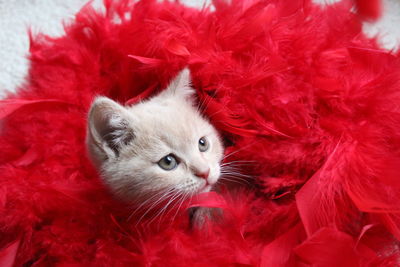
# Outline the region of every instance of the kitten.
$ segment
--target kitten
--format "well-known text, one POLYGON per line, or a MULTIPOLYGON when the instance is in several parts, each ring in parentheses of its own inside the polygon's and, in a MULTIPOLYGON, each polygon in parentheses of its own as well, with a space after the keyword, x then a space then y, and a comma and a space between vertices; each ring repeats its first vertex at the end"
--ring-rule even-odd
POLYGON ((118 198, 127 201, 143 202, 151 199, 155 201, 162 196, 168 198, 179 195, 183 198, 211 190, 220 177, 220 164, 223 154, 223 149, 221 141, 216 130, 207 120, 203 118, 193 103, 194 89, 190 87, 190 73, 189 69, 183 69, 166 89, 152 98, 134 105, 125 107, 106 97, 97 97, 91 106, 88 119, 87 147, 92 160, 99 169, 104 182, 118 198))

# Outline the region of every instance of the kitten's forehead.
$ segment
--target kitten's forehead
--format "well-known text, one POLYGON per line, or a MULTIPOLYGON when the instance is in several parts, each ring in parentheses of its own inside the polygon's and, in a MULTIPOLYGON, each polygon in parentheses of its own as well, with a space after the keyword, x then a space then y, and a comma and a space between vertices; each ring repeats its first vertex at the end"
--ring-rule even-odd
POLYGON ((190 144, 195 140, 202 137, 198 135, 207 135, 212 133, 212 127, 202 117, 195 107, 186 101, 182 101, 179 99, 169 98, 171 99, 159 99, 155 98, 147 102, 134 106, 130 109, 135 119, 135 124, 138 135, 143 135, 141 137, 159 140, 165 143, 169 146, 179 146, 179 148, 183 149, 185 145, 190 144))

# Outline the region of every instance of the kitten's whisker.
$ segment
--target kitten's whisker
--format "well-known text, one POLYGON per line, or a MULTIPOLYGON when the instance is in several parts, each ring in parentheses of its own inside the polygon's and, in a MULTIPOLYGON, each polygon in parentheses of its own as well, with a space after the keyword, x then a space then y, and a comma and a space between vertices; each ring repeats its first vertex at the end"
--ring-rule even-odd
MULTIPOLYGON (((221 108, 217 111, 212 114, 211 114, 208 116, 209 118, 210 119, 216 115, 217 114, 221 112, 223 112, 226 107, 226 104, 221 104, 222 108, 221 108)), ((212 99, 210 96, 208 103, 210 103, 212 99)))
POLYGON ((184 193, 179 196, 182 197, 178 200, 171 209, 171 210, 169 210, 166 214, 166 215, 171 212, 172 212, 172 209, 172 208, 176 207, 174 206, 179 204, 178 203, 182 200, 184 200, 187 194, 188 193, 184 193))
POLYGON ((202 113, 204 110, 208 105, 208 104, 210 101, 207 97, 205 100, 200 101, 200 105, 198 105, 197 110, 200 113, 202 113), (206 103, 207 101, 208 103, 206 103))
POLYGON ((180 193, 176 188, 172 191, 174 192, 168 196, 168 201, 160 210, 156 215, 157 216, 173 202, 175 198, 176 199, 179 195, 180 193))
POLYGON ((173 203, 174 200, 178 198, 181 194, 178 190, 176 190, 172 197, 171 197, 166 205, 147 223, 150 224, 159 216, 161 216, 161 214, 165 212, 170 204, 173 203))
POLYGON ((244 180, 240 179, 230 179, 227 177, 222 177, 218 180, 221 181, 226 181, 235 183, 243 185, 250 185, 251 187, 251 184, 244 180))
POLYGON ((228 154, 223 157, 222 161, 235 154, 243 150, 248 148, 261 141, 262 140, 259 140, 255 141, 245 146, 240 148, 240 149, 234 151, 228 154))
POLYGON ((127 221, 131 221, 130 220, 136 212, 137 212, 148 203, 153 199, 159 196, 160 195, 160 191, 159 193, 153 195, 149 198, 144 201, 138 206, 136 208, 131 214, 128 218, 127 221))
POLYGON ((157 229, 159 230, 159 229, 163 216, 166 215, 165 213, 167 210, 169 204, 167 203, 168 204, 164 206, 156 216, 155 219, 158 215, 159 217, 157 229))
MULTIPOLYGON (((159 218, 158 223, 158 229, 161 223, 162 219, 163 216, 167 216, 181 201, 182 204, 186 197, 186 194, 184 194, 180 193, 178 197, 175 199, 178 199, 167 212, 167 205, 164 209, 163 207, 163 211, 159 218)), ((174 220, 176 215, 175 215, 171 221, 170 219, 169 225, 171 225, 172 224, 174 220)), ((178 213, 180 208, 180 204, 176 213, 176 214, 178 213)))
POLYGON ((222 174, 225 174, 236 175, 240 177, 249 178, 253 178, 253 176, 240 173, 240 172, 233 170, 229 170, 231 171, 221 171, 222 174))
POLYGON ((246 178, 250 179, 254 177, 242 177, 238 175, 232 174, 227 174, 229 173, 222 175, 225 177, 237 178, 235 179, 243 180, 247 182, 249 182, 246 178))
POLYGON ((256 165, 256 161, 246 161, 239 160, 235 161, 232 161, 223 163, 220 165, 221 167, 226 166, 236 165, 239 166, 252 166, 256 165))
POLYGON ((169 188, 164 189, 166 190, 162 190, 154 192, 155 191, 148 192, 139 196, 138 199, 145 199, 142 203, 138 208, 145 204, 151 200, 155 197, 160 196, 160 195, 165 193, 171 189, 169 188), (151 195, 148 197, 146 196, 151 195))
POLYGON ((226 170, 238 171, 242 170, 241 166, 239 164, 238 166, 232 165, 225 165, 220 167, 221 171, 228 171, 226 170))
POLYGON ((130 220, 133 215, 143 207, 154 199, 154 198, 159 197, 162 195, 164 195, 171 191, 171 189, 173 189, 172 185, 171 187, 169 187, 164 190, 160 191, 156 193, 152 192, 149 192, 145 195, 149 194, 153 194, 152 195, 140 204, 132 213, 128 218, 128 222, 130 220))
POLYGON ((243 174, 238 172, 232 171, 221 171, 221 178, 226 177, 236 178, 235 179, 246 181, 245 182, 250 185, 250 182, 247 180, 254 179, 254 176, 248 175, 243 174))
POLYGON ((220 170, 238 170, 245 171, 244 168, 246 168, 248 166, 256 166, 254 165, 223 165, 225 166, 220 166, 220 170))
POLYGON ((223 182, 224 181, 236 183, 242 185, 246 185, 246 184, 240 181, 232 179, 229 179, 225 177, 224 178, 220 178, 219 181, 219 182, 223 182))
POLYGON ((224 175, 224 177, 229 177, 235 180, 239 180, 244 182, 248 184, 248 185, 252 185, 251 184, 248 180, 237 176, 231 175, 224 175))
POLYGON ((252 185, 247 179, 232 175, 224 175, 224 178, 229 178, 230 180, 234 180, 241 181, 247 184, 248 185, 252 185))
POLYGON ((212 97, 208 97, 203 101, 201 101, 199 107, 198 105, 197 112, 198 110, 201 114, 204 110, 204 108, 205 110, 211 101, 212 99, 212 97))
POLYGON ((179 212, 182 205, 186 199, 188 195, 187 191, 185 194, 183 194, 179 205, 173 217, 172 221, 174 221, 179 212))
POLYGON ((243 167, 237 166, 221 166, 220 171, 221 172, 226 172, 224 173, 232 171, 233 172, 237 172, 243 174, 245 173, 242 173, 243 169, 243 167))
POLYGON ((247 161, 241 160, 237 160, 235 161, 224 162, 221 164, 225 165, 236 164, 254 164, 254 165, 258 163, 255 161, 247 161))
POLYGON ((222 109, 221 109, 217 111, 212 114, 211 114, 208 116, 211 120, 211 118, 219 113, 220 113, 224 110, 222 109))
MULTIPOLYGON (((146 226, 150 226, 151 222, 157 217, 157 215, 153 215, 150 220, 151 221, 147 221, 146 225, 145 223, 146 226)), ((170 204, 165 205, 167 206, 170 204)), ((160 212, 159 210, 158 212, 160 212)))
POLYGON ((149 212, 157 205, 167 198, 169 195, 174 193, 175 192, 173 189, 172 191, 168 191, 150 206, 147 210, 140 218, 136 224, 136 227, 141 221, 148 213, 149 212))
MULTIPOLYGON (((169 210, 168 209, 169 204, 164 207, 163 208, 161 213, 159 213, 158 228, 158 230, 162 221, 162 218, 168 214, 176 205, 178 203, 174 202, 176 203, 173 203, 169 210)), ((178 194, 176 198, 175 196, 175 200, 179 198, 181 195, 182 194, 178 194)))

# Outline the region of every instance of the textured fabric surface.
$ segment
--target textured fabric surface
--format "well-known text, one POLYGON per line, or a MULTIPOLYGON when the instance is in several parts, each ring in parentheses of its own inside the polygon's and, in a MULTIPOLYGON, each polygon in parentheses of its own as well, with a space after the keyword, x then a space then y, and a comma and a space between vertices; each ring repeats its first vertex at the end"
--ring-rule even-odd
POLYGON ((30 49, 31 68, 27 82, 19 93, 0 102, 0 117, 2 121, 0 147, 0 266, 194 266, 396 266, 400 264, 399 240, 400 236, 400 149, 400 80, 400 61, 398 53, 389 53, 379 49, 376 40, 367 39, 362 33, 362 24, 346 1, 324 8, 303 0, 233 1, 215 1, 215 11, 188 8, 179 4, 145 0, 135 4, 122 1, 107 4, 107 13, 97 13, 88 5, 66 29, 66 35, 55 39, 43 35, 33 36, 30 49), (225 162, 233 164, 245 176, 233 177, 233 183, 222 185, 220 192, 202 195, 172 209, 163 215, 133 213, 131 206, 113 200, 87 158, 85 149, 86 115, 92 99, 101 93, 122 103, 133 103, 162 89, 185 65, 190 68, 201 109, 223 136, 226 147, 225 162), (219 207, 223 212, 223 217, 207 223, 202 230, 190 228, 186 209, 192 206, 219 207))

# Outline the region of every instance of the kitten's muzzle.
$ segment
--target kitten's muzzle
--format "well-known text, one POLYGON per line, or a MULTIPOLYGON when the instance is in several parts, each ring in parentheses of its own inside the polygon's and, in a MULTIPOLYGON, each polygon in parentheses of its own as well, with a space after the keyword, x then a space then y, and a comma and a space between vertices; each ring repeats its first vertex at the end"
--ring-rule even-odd
POLYGON ((209 176, 210 170, 210 168, 207 168, 207 170, 199 172, 195 172, 195 175, 200 178, 203 179, 207 180, 209 176))

